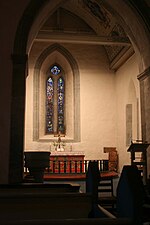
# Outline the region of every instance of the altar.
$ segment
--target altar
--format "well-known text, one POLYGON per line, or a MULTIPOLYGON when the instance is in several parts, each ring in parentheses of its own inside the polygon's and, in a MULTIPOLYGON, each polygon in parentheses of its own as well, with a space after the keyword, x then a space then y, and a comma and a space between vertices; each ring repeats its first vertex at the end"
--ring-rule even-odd
POLYGON ((84 171, 84 158, 85 156, 83 152, 71 152, 73 151, 67 152, 63 152, 53 151, 55 152, 51 152, 50 159, 50 172, 55 173, 83 173, 84 171))

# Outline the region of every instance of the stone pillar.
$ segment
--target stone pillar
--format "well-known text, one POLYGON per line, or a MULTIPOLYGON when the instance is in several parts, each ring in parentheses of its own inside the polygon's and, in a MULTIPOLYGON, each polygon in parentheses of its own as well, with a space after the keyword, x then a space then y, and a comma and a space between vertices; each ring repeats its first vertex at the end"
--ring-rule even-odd
POLYGON ((21 183, 23 180, 23 167, 24 161, 23 157, 24 147, 24 129, 25 109, 25 105, 26 75, 27 55, 12 55, 13 67, 12 86, 11 107, 11 120, 10 137, 10 141, 9 172, 9 183, 21 183))
MULTIPOLYGON (((142 140, 147 142, 150 143, 150 67, 149 67, 142 73, 138 75, 138 78, 140 82, 140 87, 141 105, 141 114, 142 132, 142 140)), ((147 172, 149 177, 150 173, 150 146, 147 150, 147 167, 148 171, 147 172)))

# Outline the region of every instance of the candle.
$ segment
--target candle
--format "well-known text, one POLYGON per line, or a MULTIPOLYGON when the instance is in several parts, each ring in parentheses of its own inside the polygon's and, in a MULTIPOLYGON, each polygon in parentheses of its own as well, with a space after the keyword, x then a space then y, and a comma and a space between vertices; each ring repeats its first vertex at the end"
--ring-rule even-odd
POLYGON ((72 151, 72 143, 70 143, 70 151, 72 151))

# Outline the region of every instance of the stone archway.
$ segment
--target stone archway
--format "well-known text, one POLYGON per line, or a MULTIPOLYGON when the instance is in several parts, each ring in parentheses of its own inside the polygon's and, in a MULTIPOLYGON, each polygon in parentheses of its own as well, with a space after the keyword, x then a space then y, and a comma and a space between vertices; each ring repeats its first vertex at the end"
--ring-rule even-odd
POLYGON ((37 1, 31 0, 22 17, 20 21, 17 29, 14 43, 14 47, 12 56, 13 68, 12 93, 11 102, 11 120, 10 145, 9 164, 9 168, 8 183, 18 183, 22 182, 23 178, 23 170, 24 158, 23 154, 24 144, 24 131, 25 109, 25 99, 26 85, 27 67, 28 57, 26 49, 27 45, 28 37, 32 24, 36 17, 38 12, 41 8, 47 1, 37 1))
MULTIPOLYGON (((25 105, 26 78, 27 74, 27 62, 28 60, 27 53, 30 49, 33 40, 38 28, 39 24, 43 21, 43 17, 48 15, 48 13, 52 12, 61 4, 62 0, 58 0, 57 3, 52 0, 31 0, 22 17, 19 23, 16 34, 12 58, 13 64, 13 75, 12 88, 11 111, 11 128, 10 147, 9 170, 9 183, 17 183, 22 182, 23 174, 23 160, 24 138, 24 127, 25 105)), ((147 52, 147 55, 139 54, 142 58, 140 60, 143 66, 140 67, 142 72, 149 66, 147 60, 148 62, 150 54, 147 48, 148 38, 144 32, 143 36, 146 41, 142 43, 138 40, 136 40, 136 33, 135 28, 132 33, 134 37, 133 43, 140 52, 142 50, 147 52), (136 43, 134 43, 135 39, 136 43)), ((143 81, 143 77, 145 76, 145 72, 138 78, 142 80, 142 91, 143 107, 147 102, 148 106, 144 107, 145 111, 143 112, 144 124, 147 123, 145 138, 150 134, 150 131, 148 121, 147 111, 150 107, 150 102, 148 105, 149 88, 145 88, 145 81, 148 85, 148 79, 143 81), (145 100, 145 90, 147 94, 147 96, 145 100)), ((118 13, 126 25, 130 19, 125 15, 121 16, 122 11, 119 10, 122 9, 123 11, 122 3, 128 10, 130 16, 131 14, 135 17, 134 25, 140 25, 139 21, 136 18, 136 16, 129 6, 124 2, 113 1, 114 2, 108 0, 107 3, 118 13)), ((149 68, 146 72, 146 78, 150 76, 149 68)), ((131 26, 130 29, 134 28, 129 24, 128 27, 131 26)))
MULTIPOLYGON (((34 72, 34 84, 39 84, 39 76, 41 67, 44 61, 52 52, 56 51, 58 52, 66 59, 70 66, 72 70, 73 74, 74 86, 73 90, 74 94, 73 93, 74 111, 74 129, 73 141, 77 142, 80 141, 80 75, 78 65, 76 61, 73 57, 71 53, 61 45, 55 43, 55 44, 50 45, 49 47, 44 50, 38 58, 35 65, 34 72)), ((35 140, 35 141, 39 139, 39 126, 37 121, 39 121, 38 114, 39 116, 39 111, 37 110, 39 105, 38 89, 38 85, 34 85, 34 107, 35 111, 34 109, 33 123, 33 140, 35 140)))

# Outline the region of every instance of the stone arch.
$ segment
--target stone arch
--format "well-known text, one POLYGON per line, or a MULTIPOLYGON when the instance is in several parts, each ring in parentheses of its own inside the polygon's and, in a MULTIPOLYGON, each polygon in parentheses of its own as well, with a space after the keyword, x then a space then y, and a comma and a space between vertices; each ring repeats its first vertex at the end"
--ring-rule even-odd
POLYGON ((120 0, 119 5, 117 0, 112 1, 106 0, 104 3, 105 7, 117 18, 120 24, 124 29, 128 36, 131 42, 137 57, 138 62, 139 66, 139 73, 141 73, 147 69, 150 65, 149 61, 147 56, 150 56, 150 50, 148 30, 150 27, 148 27, 148 20, 146 25, 146 19, 145 21, 145 25, 143 22, 144 16, 146 13, 142 11, 142 10, 144 3, 140 2, 141 3, 134 3, 132 0, 127 2, 121 1, 120 0), (136 4, 139 6, 137 8, 136 4))
POLYGON ((11 108, 11 113, 10 136, 10 145, 9 160, 8 183, 18 183, 22 182, 23 176, 24 154, 23 156, 24 142, 24 138, 25 104, 26 80, 28 66, 28 57, 26 49, 27 49, 27 45, 29 33, 33 23, 38 13, 41 8, 47 1, 46 0, 40 1, 41 0, 34 1, 36 0, 31 0, 28 6, 25 10, 22 17, 19 22, 16 33, 14 43, 13 51, 12 55, 13 71, 12 87, 11 108))
MULTIPOLYGON (((34 38, 36 34, 38 25, 42 24, 44 15, 46 17, 51 9, 51 13, 56 9, 63 0, 58 0, 57 2, 52 0, 31 0, 26 8, 20 21, 16 33, 12 57, 13 67, 12 93, 11 106, 11 118, 10 147, 9 170, 9 183, 16 183, 22 181, 23 173, 23 159, 24 137, 24 127, 25 105, 25 99, 26 81, 25 81, 27 73, 27 62, 28 58, 27 54, 30 50, 31 45, 34 38), (49 6, 52 5, 49 10, 49 6)), ((138 39, 136 43, 133 39, 133 44, 140 50, 147 53, 144 55, 140 54, 140 61, 142 62, 141 71, 142 72, 149 66, 149 62, 150 51, 147 44, 148 42, 148 37, 144 28, 141 30, 145 32, 142 34, 145 41, 142 45, 138 39)), ((112 1, 107 0, 106 2, 117 11, 125 25, 128 24, 132 30, 133 27, 127 19, 126 15, 123 14, 124 4, 128 10, 129 6, 123 1, 118 2, 117 0, 113 1, 114 4, 112 6, 112 1)), ((139 22, 133 13, 135 19, 134 24, 138 24, 142 26, 139 22)), ((133 36, 137 34, 137 30, 133 29, 133 36)), ((132 12, 131 8, 129 12, 132 12)), ((140 26, 138 28, 140 31, 140 26)))
POLYGON ((80 77, 78 65, 76 61, 73 57, 69 51, 62 46, 58 44, 53 44, 44 50, 38 58, 35 65, 34 72, 34 79, 33 83, 35 84, 34 87, 34 101, 33 99, 34 107, 32 107, 36 110, 34 110, 33 123, 33 138, 34 140, 38 140, 39 138, 39 126, 37 122, 39 119, 38 105, 39 105, 38 88, 39 79, 40 69, 44 61, 52 52, 56 51, 63 55, 69 63, 70 66, 72 70, 73 76, 74 86, 73 90, 74 94, 74 101, 73 99, 74 105, 74 137, 72 141, 76 142, 79 141, 80 141, 80 77))

